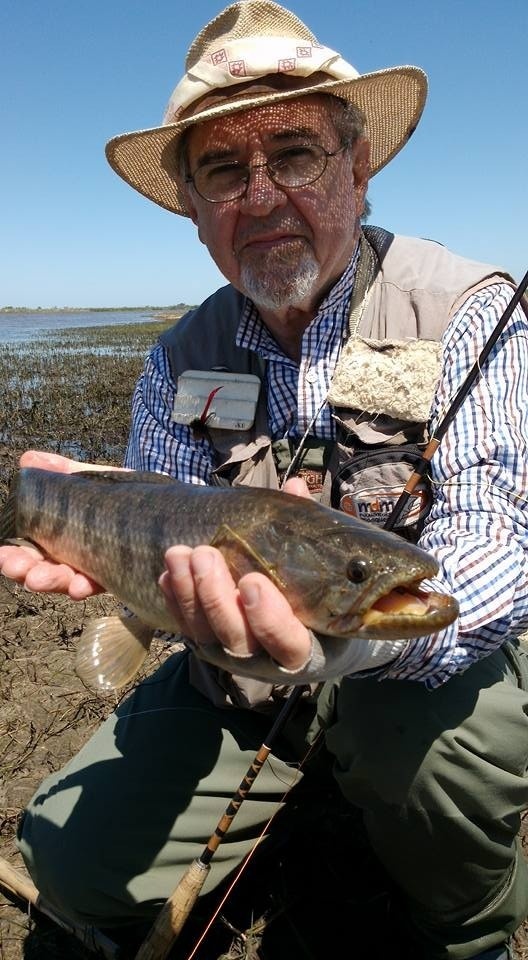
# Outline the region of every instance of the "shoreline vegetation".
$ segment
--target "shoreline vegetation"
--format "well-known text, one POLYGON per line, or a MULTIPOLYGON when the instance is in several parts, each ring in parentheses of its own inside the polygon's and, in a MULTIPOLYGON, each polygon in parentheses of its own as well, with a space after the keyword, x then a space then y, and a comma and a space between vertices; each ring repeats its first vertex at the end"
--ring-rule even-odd
POLYGON ((70 314, 85 314, 89 315, 98 314, 125 313, 136 314, 140 313, 151 314, 151 320, 176 321, 195 306, 183 303, 169 306, 155 306, 151 305, 139 306, 95 307, 88 307, 56 306, 50 307, 0 306, 0 318, 32 314, 39 315, 51 315, 64 316, 70 314))
POLYGON ((39 306, 35 307, 23 306, 0 306, 0 314, 5 313, 34 313, 32 312, 55 313, 128 312, 147 312, 151 311, 157 314, 162 313, 177 313, 182 314, 193 308, 193 305, 189 305, 184 303, 180 303, 175 305, 167 306, 142 305, 136 306, 117 306, 113 307, 103 306, 60 306, 45 307, 39 306))
POLYGON ((132 393, 147 354, 161 333, 179 318, 172 316, 154 316, 149 324, 141 321, 117 325, 68 327, 49 331, 35 339, 20 343, 0 344, 0 381, 3 385, 0 407, 0 494, 7 492, 1 488, 12 476, 21 452, 33 448, 59 453, 82 460, 120 465, 124 455, 129 424, 132 393))

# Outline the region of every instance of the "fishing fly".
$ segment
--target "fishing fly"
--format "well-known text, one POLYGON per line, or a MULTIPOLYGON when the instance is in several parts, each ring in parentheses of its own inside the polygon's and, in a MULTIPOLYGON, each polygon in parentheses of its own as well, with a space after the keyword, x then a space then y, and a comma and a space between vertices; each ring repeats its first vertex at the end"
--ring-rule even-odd
POLYGON ((211 390, 208 396, 202 413, 194 419, 189 424, 194 440, 211 440, 208 427, 208 423, 211 419, 213 415, 213 411, 209 412, 213 400, 216 394, 222 389, 223 384, 211 390))

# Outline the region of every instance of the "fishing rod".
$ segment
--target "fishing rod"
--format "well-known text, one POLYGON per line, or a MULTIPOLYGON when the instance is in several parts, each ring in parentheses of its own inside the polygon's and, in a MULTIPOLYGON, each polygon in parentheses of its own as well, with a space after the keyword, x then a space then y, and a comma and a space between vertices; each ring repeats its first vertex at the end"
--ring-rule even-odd
MULTIPOLYGON (((284 728, 302 693, 302 686, 296 686, 284 703, 268 736, 267 742, 262 745, 203 852, 190 866, 180 882, 166 902, 136 956, 134 960, 165 960, 173 944, 179 935, 199 895, 209 871, 212 858, 271 750, 273 743, 284 728)), ((420 461, 410 477, 383 526, 388 530, 392 530, 400 518, 416 486, 426 471, 448 428, 478 377, 489 355, 528 287, 528 275, 527 271, 491 335, 455 396, 445 416, 437 428, 423 453, 420 461)))
POLYGON ((163 906, 154 923, 135 956, 135 960, 165 960, 198 898, 210 869, 211 860, 230 827, 236 814, 252 787, 258 775, 303 693, 303 685, 297 685, 285 700, 265 740, 259 749, 200 856, 192 862, 175 889, 163 906))
POLYGON ((444 417, 434 432, 425 449, 420 460, 396 502, 383 527, 388 530, 392 530, 402 515, 416 486, 425 473, 446 432, 480 374, 483 366, 516 308, 520 303, 528 285, 528 270, 514 292, 512 298, 474 364, 457 392, 444 417))

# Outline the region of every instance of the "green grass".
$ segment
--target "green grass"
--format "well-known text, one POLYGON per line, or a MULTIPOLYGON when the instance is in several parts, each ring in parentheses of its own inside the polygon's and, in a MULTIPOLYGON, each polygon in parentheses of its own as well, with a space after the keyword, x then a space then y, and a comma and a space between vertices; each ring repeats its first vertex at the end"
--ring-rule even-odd
POLYGON ((0 381, 3 385, 0 407, 0 483, 7 483, 15 469, 20 454, 24 449, 34 448, 56 452, 83 460, 120 464, 124 454, 129 426, 131 397, 146 356, 160 334, 170 326, 169 322, 155 320, 151 322, 62 329, 47 333, 38 339, 15 345, 0 345, 0 381))

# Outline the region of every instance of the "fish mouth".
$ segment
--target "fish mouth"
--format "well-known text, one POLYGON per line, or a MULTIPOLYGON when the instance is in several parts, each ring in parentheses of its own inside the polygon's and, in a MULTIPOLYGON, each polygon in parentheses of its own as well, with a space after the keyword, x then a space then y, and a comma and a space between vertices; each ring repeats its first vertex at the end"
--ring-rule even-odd
POLYGON ((365 612, 340 616, 333 619, 332 628, 344 635, 348 626, 354 628, 354 632, 375 639, 403 639, 420 637, 436 632, 452 623, 458 617, 459 609, 457 601, 451 596, 421 589, 420 582, 412 582, 396 586, 389 592, 378 597, 365 612))

